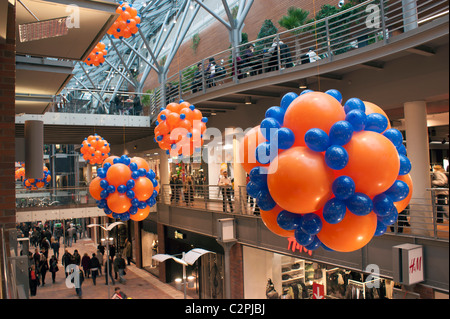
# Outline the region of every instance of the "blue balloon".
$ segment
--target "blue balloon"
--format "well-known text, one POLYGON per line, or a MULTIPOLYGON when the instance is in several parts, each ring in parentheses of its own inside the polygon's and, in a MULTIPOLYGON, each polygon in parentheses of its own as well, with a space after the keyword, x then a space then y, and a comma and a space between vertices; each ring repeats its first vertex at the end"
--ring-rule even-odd
POLYGON ((121 159, 119 158, 114 158, 113 160, 113 164, 116 164, 121 163, 121 159))
POLYGON ((390 197, 395 202, 401 201, 407 197, 409 193, 409 186, 405 182, 400 180, 396 180, 392 186, 387 190, 384 193, 390 197))
POLYGON ((102 178, 106 178, 106 172, 103 168, 99 168, 97 171, 97 173, 98 177, 102 178))
POLYGON ((144 201, 139 201, 138 208, 141 209, 145 209, 147 207, 147 203, 144 201))
POLYGON ((394 209, 396 209, 394 203, 394 201, 387 195, 383 193, 376 195, 373 199, 373 211, 378 215, 376 216, 381 216, 381 217, 389 215, 390 212, 394 209))
POLYGON ((321 152, 326 151, 330 144, 329 142, 329 138, 326 132, 318 128, 312 128, 305 133, 305 137, 304 137, 307 147, 316 152, 321 152))
POLYGON ((107 189, 107 188, 109 185, 108 181, 104 179, 100 181, 100 184, 101 188, 106 189, 107 189))
POLYGON ((295 100, 298 96, 297 94, 293 92, 288 92, 290 93, 285 94, 281 100, 280 105, 281 109, 282 108, 285 112, 293 100, 295 100))
POLYGON ((299 228, 301 224, 302 218, 302 216, 298 214, 292 213, 285 210, 283 210, 278 214, 277 219, 277 223, 282 229, 287 230, 293 230, 299 228))
POLYGON ((332 224, 336 224, 342 221, 345 216, 346 212, 346 207, 345 202, 337 198, 332 198, 326 202, 323 208, 323 217, 326 222, 332 224))
POLYGON ((411 170, 412 166, 410 161, 406 156, 399 154, 400 162, 399 176, 400 175, 407 175, 411 170))
POLYGON ((250 180, 252 182, 258 185, 260 188, 267 187, 267 172, 268 172, 266 167, 258 166, 252 169, 249 174, 250 180))
POLYGON ((320 218, 320 217, 313 213, 308 213, 301 216, 303 217, 301 223, 301 229, 306 233, 311 235, 315 235, 319 233, 322 228, 322 222, 320 218))
POLYGON ((118 192, 123 194, 124 193, 127 191, 127 187, 124 185, 119 185, 117 188, 117 190, 118 192))
POLYGON ((388 126, 388 122, 387 118, 383 115, 378 113, 372 113, 367 115, 367 118, 365 128, 366 131, 373 131, 379 133, 381 133, 386 130, 387 126, 388 126))
POLYGON ((260 126, 260 130, 263 136, 270 142, 271 138, 275 133, 281 126, 280 122, 273 118, 266 118, 261 122, 260 126))
POLYGON ((130 159, 127 155, 122 155, 121 158, 121 162, 126 165, 129 165, 131 160, 130 159))
POLYGON ((110 185, 107 187, 107 191, 110 193, 114 193, 115 191, 116 190, 114 185, 110 185))
POLYGON ((277 205, 276 203, 271 196, 269 191, 267 190, 261 190, 258 194, 256 198, 256 201, 258 205, 260 208, 261 209, 265 211, 269 211, 273 209, 277 205))
POLYGON ((204 123, 207 123, 208 122, 208 118, 206 117, 202 117, 202 120, 200 120, 204 123))
POLYGON ((277 121, 282 125, 284 121, 285 110, 278 106, 272 106, 267 110, 265 114, 265 118, 273 118, 277 121))
POLYGON ((330 144, 341 145, 341 146, 346 144, 351 140, 353 133, 353 128, 349 121, 339 121, 334 124, 333 125, 330 130, 329 135, 330 144))
POLYGON ((121 214, 116 213, 111 211, 112 213, 112 217, 115 219, 120 219, 121 214))
POLYGON ((124 212, 126 213, 119 214, 119 217, 118 218, 122 221, 126 221, 130 219, 130 215, 129 212, 124 212))
POLYGON ((399 130, 395 129, 389 129, 385 131, 384 130, 383 135, 391 141, 394 145, 397 148, 403 145, 403 136, 401 132, 399 130))
POLYGON ((135 171, 138 170, 138 167, 137 163, 133 163, 135 162, 131 163, 130 162, 129 167, 131 171, 135 171))
POLYGON ((135 185, 135 181, 132 179, 131 179, 127 181, 126 185, 128 189, 130 189, 134 187, 135 185))
POLYGON ((386 225, 385 225, 379 221, 377 221, 377 225, 376 230, 374 236, 379 236, 383 235, 386 231, 387 229, 386 225))
POLYGON ((137 198, 133 198, 131 201, 132 206, 134 207, 138 207, 140 202, 137 198))
POLYGON ((131 190, 127 190, 126 192, 126 196, 131 199, 132 199, 136 196, 135 195, 134 191, 131 190))
POLYGON ((255 152, 255 157, 258 162, 264 165, 270 163, 278 154, 277 149, 274 148, 272 152, 271 151, 271 144, 267 142, 262 142, 264 143, 259 144, 256 149, 255 152))
POLYGON ((152 180, 153 179, 157 176, 156 175, 154 171, 150 169, 147 173, 146 175, 148 179, 152 180))
POLYGON ((346 114, 353 110, 359 110, 363 112, 367 111, 366 110, 364 102, 358 98, 350 98, 349 101, 348 99, 344 105, 344 110, 346 114))
POLYGON ((103 199, 107 198, 109 196, 109 192, 105 189, 106 190, 102 190, 100 194, 100 197, 103 199))
POLYGON ((398 218, 398 214, 397 209, 392 209, 389 214, 385 216, 377 216, 378 223, 379 222, 383 224, 383 225, 388 226, 392 225, 396 222, 398 218))
POLYGON ((321 242, 321 247, 325 250, 330 251, 334 251, 334 250, 328 247, 322 243, 321 242))
POLYGON ((128 212, 132 215, 134 215, 138 212, 138 208, 133 206, 131 207, 130 208, 128 212))
POLYGON ((325 157, 325 161, 328 167, 335 170, 341 170, 347 165, 349 157, 347 152, 342 146, 336 145, 332 145, 326 150, 325 157))
POLYGON ((147 172, 144 168, 140 168, 139 170, 138 168, 138 172, 139 176, 143 177, 146 176, 147 172))
POLYGON ((102 168, 106 171, 111 167, 111 164, 109 163, 104 163, 102 168))
POLYGON ((310 89, 307 89, 303 90, 300 94, 300 96, 307 93, 314 92, 314 91, 310 89))
POLYGON ((325 93, 330 95, 334 97, 339 103, 342 103, 342 95, 338 90, 334 89, 329 89, 331 90, 327 90, 325 93))
POLYGON ((300 229, 296 229, 294 233, 294 236, 298 244, 303 245, 301 246, 306 246, 312 243, 315 237, 306 233, 300 229))
POLYGON ((371 199, 366 195, 362 193, 357 192, 345 201, 345 203, 349 211, 356 215, 360 216, 364 216, 369 214, 373 209, 373 203, 371 199))
POLYGON ((282 127, 276 131, 272 139, 278 141, 278 149, 284 149, 282 150, 288 149, 292 147, 295 141, 295 136, 293 132, 288 128, 282 127))
POLYGON ((314 237, 312 242, 304 247, 308 250, 313 250, 311 251, 318 249, 320 246, 321 248, 321 243, 320 239, 316 236, 312 236, 314 237))
POLYGON ((256 198, 260 191, 261 191, 261 187, 257 184, 251 181, 246 185, 247 194, 254 198, 256 198))
POLYGON ((367 115, 363 112, 360 110, 353 110, 346 114, 345 120, 349 122, 352 126, 354 131, 357 132, 364 130, 367 120, 367 115))
POLYGON ((397 146, 397 150, 398 154, 402 155, 407 156, 406 148, 404 144, 401 144, 398 148, 397 146))
POLYGON ((138 179, 140 176, 138 171, 137 170, 133 170, 135 171, 132 171, 131 176, 133 179, 138 179))
POLYGON ((340 177, 336 178, 332 184, 332 189, 333 193, 337 199, 344 200, 348 199, 351 196, 355 193, 355 187, 356 187, 354 182, 353 179, 348 176, 338 176, 340 177))

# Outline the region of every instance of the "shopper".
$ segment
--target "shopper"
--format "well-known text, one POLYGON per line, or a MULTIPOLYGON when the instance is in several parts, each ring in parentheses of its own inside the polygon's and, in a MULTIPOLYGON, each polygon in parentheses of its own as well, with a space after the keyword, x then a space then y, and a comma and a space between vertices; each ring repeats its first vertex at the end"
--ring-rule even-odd
POLYGON ((443 219, 445 211, 444 207, 446 204, 446 199, 449 195, 448 188, 448 179, 445 173, 445 171, 441 165, 434 165, 433 170, 434 170, 433 174, 432 187, 435 188, 447 188, 447 190, 440 190, 434 191, 435 195, 437 199, 436 206, 437 209, 436 214, 436 223, 443 223, 443 219))
POLYGON ((113 299, 127 299, 127 298, 126 294, 122 292, 120 287, 115 287, 115 291, 112 297, 110 298, 113 299))
POLYGON ((81 265, 83 269, 85 278, 89 278, 90 270, 90 258, 88 254, 86 253, 85 252, 81 260, 81 265))
POLYGON ((58 265, 58 261, 54 254, 53 256, 52 254, 50 261, 49 262, 49 270, 52 274, 52 283, 55 283, 56 276, 56 272, 59 270, 58 265))
POLYGON ((127 239, 125 241, 125 246, 123 251, 123 255, 126 257, 127 261, 127 265, 130 265, 132 257, 132 249, 131 242, 127 239))
POLYGON ((113 261, 110 257, 109 262, 107 260, 105 263, 105 279, 106 283, 104 284, 108 285, 108 278, 110 278, 113 285, 115 284, 114 277, 113 279, 112 272, 113 265, 113 261))
POLYGON ((94 254, 93 252, 92 257, 91 259, 90 257, 89 266, 92 276, 93 284, 96 285, 96 279, 100 269, 101 271, 101 265, 95 253, 94 254))
POLYGON ((42 285, 43 287, 45 284, 45 280, 46 274, 49 268, 47 258, 44 253, 41 253, 40 256, 39 266, 38 270, 42 285))
POLYGON ((74 250, 73 259, 73 263, 78 266, 82 265, 81 264, 81 257, 79 253, 78 254, 78 250, 74 250))
POLYGON ((119 282, 122 283, 126 283, 126 279, 124 277, 126 274, 125 270, 126 268, 126 264, 124 259, 123 259, 121 254, 119 253, 115 260, 114 261, 114 266, 115 272, 118 272, 119 276, 119 282))
POLYGON ((227 200, 230 208, 230 212, 233 213, 233 208, 231 198, 231 190, 232 185, 231 180, 228 176, 228 174, 226 170, 225 170, 219 180, 219 185, 221 189, 223 198, 223 212, 226 212, 226 202, 227 200))
POLYGON ((52 238, 51 245, 52 250, 53 250, 54 255, 58 260, 59 258, 59 253, 60 245, 59 241, 58 241, 54 238, 52 238))
POLYGON ((36 296, 37 290, 37 288, 39 284, 38 276, 35 269, 35 264, 32 263, 29 269, 29 279, 30 295, 32 296, 36 296))
POLYGON ((66 248, 64 255, 62 257, 62 265, 64 266, 65 276, 67 278, 69 273, 68 272, 67 266, 70 266, 68 265, 73 264, 73 258, 72 253, 71 255, 67 249, 66 248))
POLYGON ((77 265, 74 270, 73 270, 71 282, 74 283, 75 287, 75 291, 78 296, 79 299, 83 298, 82 297, 82 285, 84 281, 84 277, 83 273, 79 267, 77 265))
POLYGON ((194 186, 193 181, 191 176, 188 176, 186 180, 186 183, 184 189, 184 196, 186 204, 187 205, 193 205, 194 195, 194 186))

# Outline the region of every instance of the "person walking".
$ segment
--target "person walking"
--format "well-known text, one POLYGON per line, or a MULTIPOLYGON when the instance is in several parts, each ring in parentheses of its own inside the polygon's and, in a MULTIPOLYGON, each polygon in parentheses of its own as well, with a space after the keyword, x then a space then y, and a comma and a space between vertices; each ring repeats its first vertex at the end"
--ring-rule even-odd
POLYGON ((230 212, 233 213, 233 209, 231 199, 231 187, 232 185, 231 180, 228 176, 228 175, 227 170, 223 171, 222 175, 219 180, 219 185, 221 189, 223 198, 223 212, 226 212, 226 202, 228 201, 230 208, 230 212))
POLYGON ((126 280, 124 277, 126 273, 125 271, 126 267, 126 264, 124 259, 123 259, 121 254, 119 253, 117 257, 115 258, 114 263, 114 268, 117 273, 118 271, 119 277, 119 282, 122 283, 126 284, 126 280))
POLYGON ((60 244, 58 239, 58 241, 54 238, 52 238, 51 243, 51 247, 54 253, 54 256, 57 258, 55 259, 59 259, 59 254, 60 244))
POLYGON ((125 241, 125 247, 123 251, 123 253, 127 260, 127 265, 130 265, 132 257, 132 247, 131 242, 127 239, 125 241))
POLYGON ((75 291, 78 296, 79 299, 82 299, 82 285, 84 281, 84 277, 83 273, 78 265, 76 265, 74 270, 71 282, 74 283, 75 287, 75 291))
POLYGON ((73 258, 72 253, 71 255, 67 249, 66 248, 64 255, 62 257, 62 264, 64 267, 65 277, 67 278, 69 274, 68 271, 67 266, 71 264, 73 264, 73 258))
POLYGON ((101 266, 99 260, 94 252, 92 255, 92 258, 90 258, 89 265, 90 270, 92 275, 93 284, 96 285, 96 279, 98 275, 99 271, 100 268, 101 270, 101 266))
POLYGON ((74 250, 73 259, 73 263, 78 266, 82 265, 81 264, 81 257, 79 253, 78 254, 78 250, 74 250))
POLYGON ((58 265, 58 261, 54 254, 53 256, 52 254, 50 261, 49 262, 49 270, 52 274, 52 283, 55 283, 56 276, 56 272, 59 270, 58 265))
POLYGON ((84 253, 84 254, 81 260, 81 265, 83 269, 85 278, 89 278, 90 270, 90 258, 87 253, 84 253))
POLYGON ((47 258, 44 253, 41 253, 40 256, 39 266, 38 271, 40 275, 40 277, 42 281, 42 286, 46 285, 45 284, 45 277, 48 270, 49 269, 48 262, 47 258))
POLYGON ((29 279, 30 295, 32 296, 36 296, 38 284, 39 284, 38 276, 35 269, 35 264, 32 263, 30 267, 29 268, 29 279))

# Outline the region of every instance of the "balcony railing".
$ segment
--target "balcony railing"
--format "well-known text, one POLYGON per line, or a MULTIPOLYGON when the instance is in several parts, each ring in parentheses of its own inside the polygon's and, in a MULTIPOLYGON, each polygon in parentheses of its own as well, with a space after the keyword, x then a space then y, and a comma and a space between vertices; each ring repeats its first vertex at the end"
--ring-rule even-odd
MULTIPOLYGON (((248 195, 246 191, 246 187, 242 186, 234 189, 221 187, 216 185, 195 185, 189 188, 182 184, 173 184, 169 185, 162 185, 161 191, 158 198, 160 203, 172 206, 183 207, 193 209, 211 211, 259 218, 260 212, 255 200, 248 195)), ((433 188, 429 190, 431 199, 426 199, 412 198, 410 204, 404 211, 400 212, 397 222, 393 225, 387 228, 387 233, 409 236, 415 236, 446 240, 450 239, 449 238, 448 196, 442 203, 434 193, 440 190, 449 190, 447 189, 433 188)))
POLYGON ((86 206, 96 206, 96 200, 90 196, 88 187, 66 187, 64 188, 45 188, 34 190, 20 189, 16 190, 16 209, 20 211, 41 210, 59 208, 64 208, 86 206))

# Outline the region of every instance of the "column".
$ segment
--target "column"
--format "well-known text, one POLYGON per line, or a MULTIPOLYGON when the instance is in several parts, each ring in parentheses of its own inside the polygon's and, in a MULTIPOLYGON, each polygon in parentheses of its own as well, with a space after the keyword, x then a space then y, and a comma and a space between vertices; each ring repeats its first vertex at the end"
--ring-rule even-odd
POLYGON ((166 186, 170 183, 169 164, 169 155, 164 151, 162 151, 160 155, 160 165, 159 169, 160 179, 160 192, 162 196, 161 199, 164 204, 165 200, 166 200, 170 198, 169 192, 170 188, 170 187, 166 186))
POLYGON ((44 155, 43 146, 43 134, 44 132, 43 121, 33 120, 25 121, 24 129, 25 141, 25 168, 26 166, 25 175, 26 178, 41 179, 43 176, 43 166, 44 164, 43 159, 44 155))
POLYGON ((414 29, 418 27, 418 22, 417 5, 416 0, 402 0, 403 20, 404 28, 404 32, 407 32, 414 29))
POLYGON ((426 101, 414 101, 404 103, 407 155, 412 164, 412 168, 410 173, 413 184, 413 194, 410 204, 411 210, 410 221, 413 233, 417 235, 431 236, 433 216, 431 208, 431 193, 425 189, 430 188, 430 172, 429 145, 427 123, 426 101))
POLYGON ((233 161, 234 183, 235 205, 235 210, 239 213, 242 209, 246 210, 246 204, 243 208, 241 205, 242 203, 241 194, 244 200, 246 199, 246 194, 244 189, 243 189, 246 185, 246 173, 239 161, 239 155, 238 157, 239 149, 239 140, 235 138, 233 140, 233 161))

